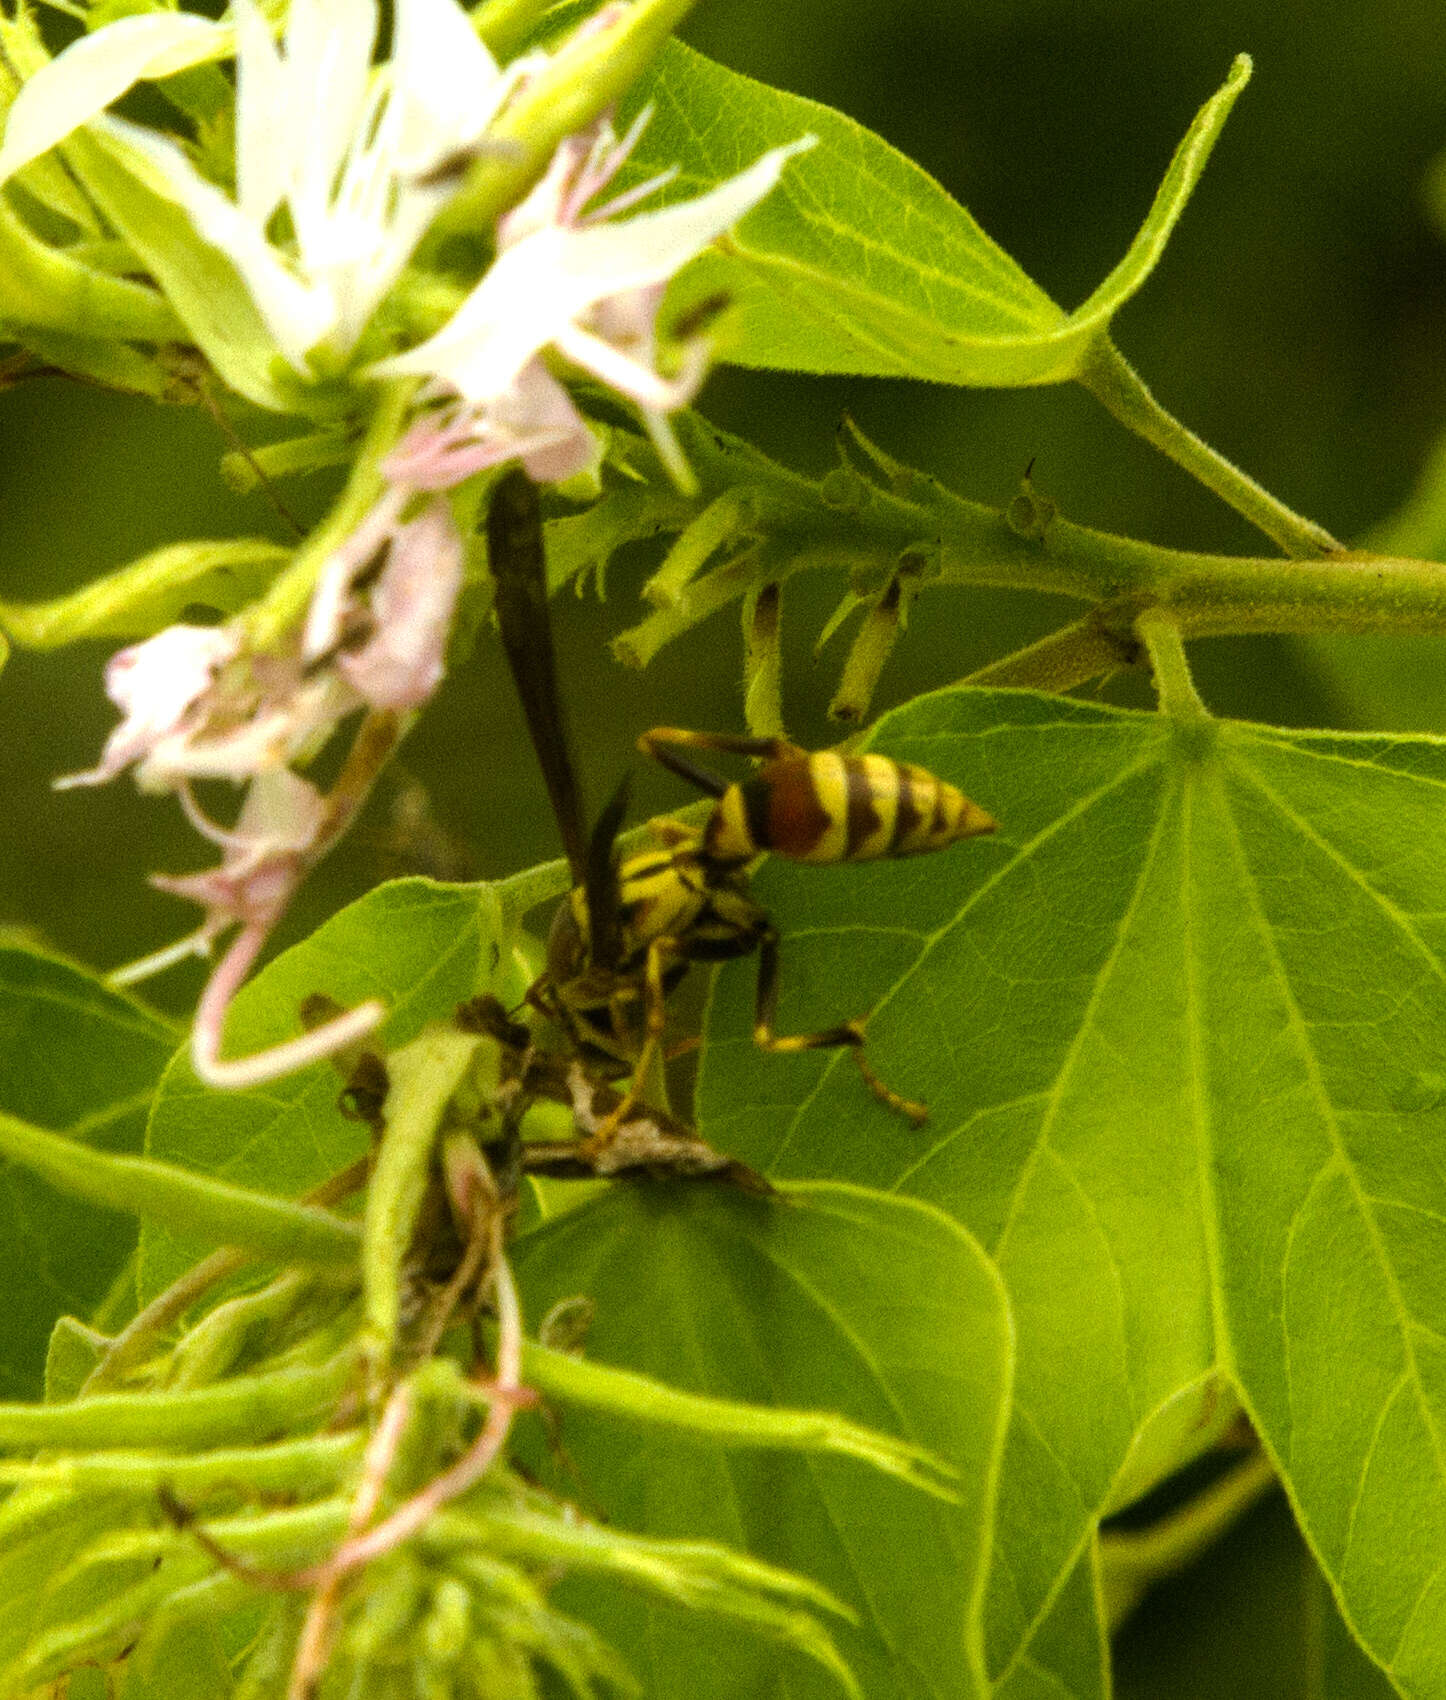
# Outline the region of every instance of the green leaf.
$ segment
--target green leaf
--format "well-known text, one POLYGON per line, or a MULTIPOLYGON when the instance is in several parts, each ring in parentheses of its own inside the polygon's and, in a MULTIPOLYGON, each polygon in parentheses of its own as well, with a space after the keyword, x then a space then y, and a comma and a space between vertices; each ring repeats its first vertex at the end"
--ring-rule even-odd
POLYGON ((64 1490, 43 1486, 19 1491, 6 1502, 0 1549, 0 1667, 10 1662, 36 1634, 58 1618, 91 1610, 103 1600, 114 1577, 104 1578, 91 1571, 77 1577, 70 1568, 83 1550, 111 1524, 122 1501, 112 1494, 97 1494, 79 1501, 64 1490))
POLYGON ((162 1618, 125 1660, 119 1700, 227 1700, 233 1689, 231 1671, 216 1623, 207 1622, 183 1622, 175 1625, 162 1618))
MULTIPOLYGON (((762 1453, 652 1435, 640 1446, 634 1422, 561 1401, 561 1438, 578 1475, 567 1484, 625 1528, 722 1540, 821 1582, 859 1616, 837 1633, 840 1650, 869 1698, 985 1695, 979 1618, 1011 1358, 1009 1322, 996 1275, 970 1239, 930 1207, 838 1186, 792 1188, 785 1198, 756 1199, 720 1186, 621 1186, 520 1240, 515 1253, 527 1314, 535 1319, 562 1300, 584 1294, 597 1305, 587 1354, 710 1398, 826 1410, 928 1450, 958 1470, 958 1503, 947 1503, 853 1458, 762 1453)), ((650 1694, 686 1693, 699 1699, 829 1693, 823 1677, 779 1664, 765 1649, 593 1588, 568 1584, 572 1602, 623 1654, 650 1694)))
POLYGON ((1087 1545, 1063 1579, 1042 1620, 1012 1662, 997 1677, 993 1691, 995 1700, 1109 1700, 1112 1693, 1109 1650, 1095 1576, 1095 1557, 1092 1542, 1087 1545))
POLYGON ((1114 313, 1144 284, 1193 190, 1220 130, 1251 69, 1247 56, 1237 58, 1224 85, 1201 110, 1173 158, 1150 212, 1123 259, 1082 306, 1068 314, 1053 302, 933 179, 882 139, 830 108, 766 86, 719 66, 675 42, 669 45, 636 95, 658 109, 638 149, 638 174, 681 165, 672 193, 695 194, 738 172, 766 149, 811 133, 821 144, 789 165, 781 185, 726 239, 726 251, 703 255, 684 272, 678 298, 693 302, 723 292, 736 306, 723 357, 746 366, 908 377, 963 384, 1010 386, 1064 381, 1074 376, 1114 313))
POLYGON ((62 1316, 56 1321, 48 1343, 44 1380, 44 1395, 46 1403, 61 1403, 76 1396, 86 1380, 101 1360, 110 1338, 68 1316, 62 1316))
POLYGON ((82 639, 147 637, 181 618, 194 606, 229 613, 243 607, 265 588, 290 557, 291 551, 265 539, 195 540, 161 547, 65 596, 40 603, 0 603, 0 624, 16 644, 33 649, 53 649, 82 639))
POLYGON ((701 1130, 718 1146, 778 1176, 829 1176, 913 1194, 950 1210, 995 1254, 1009 1290, 1020 1339, 1015 1414, 1006 1448, 990 1621, 991 1669, 1010 1668, 1028 1653, 1142 1429, 1164 1403, 1217 1366, 1231 1371, 1355 1630, 1409 1696, 1446 1692, 1446 1232, 1440 1154, 1446 1129, 1446 864, 1439 847, 1446 791, 1446 742, 1288 733, 1227 722, 1176 727, 1163 718, 1017 693, 952 691, 921 700, 880 723, 878 746, 960 783, 1001 821, 999 835, 916 861, 843 869, 766 868, 757 889, 784 927, 780 1032, 804 1030, 872 1010, 870 1061, 891 1087, 930 1104, 930 1123, 917 1132, 872 1102, 845 1054, 764 1055, 751 1044, 748 966, 721 970, 698 1087, 701 1130))
MULTIPOLYGON (((227 1023, 226 1054, 248 1054, 295 1035, 305 999, 319 992, 348 1007, 379 996, 392 1010, 377 1044, 388 1047, 404 1043, 431 1021, 449 1017, 458 1003, 489 987, 506 964, 499 906, 491 886, 445 886, 422 878, 384 885, 328 921, 317 932, 264 969, 236 1000, 227 1023)), ((331 1064, 320 1064, 251 1092, 213 1091, 198 1083, 184 1058, 178 1057, 162 1081, 146 1138, 149 1154, 259 1190, 292 1198, 358 1158, 366 1150, 367 1130, 337 1107, 343 1081, 331 1064)), ((144 1304, 186 1268, 205 1247, 161 1229, 148 1228, 141 1238, 140 1297, 144 1304)))
MULTIPOLYGON (((140 1147, 150 1095, 177 1041, 166 1024, 69 963, 16 948, 0 948, 0 1112, 59 1129, 101 1151, 128 1152, 140 1147)), ((135 1224, 108 1211, 70 1199, 7 1163, 0 1199, 0 1288, 5 1294, 5 1320, 0 1336, 0 1392, 12 1397, 40 1394, 48 1335, 61 1313, 87 1314, 105 1292, 135 1242, 135 1224)))

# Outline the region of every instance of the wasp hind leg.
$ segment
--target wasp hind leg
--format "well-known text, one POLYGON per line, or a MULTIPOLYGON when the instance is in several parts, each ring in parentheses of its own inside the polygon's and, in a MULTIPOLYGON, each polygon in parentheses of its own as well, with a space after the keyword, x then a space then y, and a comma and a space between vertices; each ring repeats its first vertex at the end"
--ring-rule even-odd
POLYGON ((707 795, 720 799, 730 787, 728 781, 680 753, 681 749, 696 749, 748 756, 767 761, 776 761, 801 757, 806 753, 785 738, 764 738, 718 733, 699 732, 670 727, 658 727, 645 733, 637 740, 639 750, 707 795))
POLYGON ((778 935, 771 927, 761 936, 753 1034, 755 1043, 764 1050, 777 1053, 799 1052, 819 1048, 850 1048, 868 1090, 889 1109, 905 1117, 915 1127, 922 1126, 928 1118, 927 1105, 897 1093, 878 1077, 865 1058, 866 1035, 862 1020, 850 1020, 817 1032, 780 1036, 774 1031, 778 980, 778 935))

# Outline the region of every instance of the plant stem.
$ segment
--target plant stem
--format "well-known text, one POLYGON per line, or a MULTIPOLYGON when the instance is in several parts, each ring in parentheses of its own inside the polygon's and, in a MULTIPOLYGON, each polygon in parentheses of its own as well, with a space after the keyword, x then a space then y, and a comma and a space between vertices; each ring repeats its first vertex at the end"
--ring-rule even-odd
POLYGON ((379 467, 397 439, 416 385, 405 382, 387 385, 372 416, 343 491, 327 517, 297 550, 291 563, 243 616, 250 648, 261 653, 277 646, 300 623, 322 567, 330 555, 356 528, 380 498, 386 486, 379 467))
MULTIPOLYGON (((823 490, 734 439, 687 428, 685 442, 703 486, 695 510, 701 512, 731 487, 747 486, 757 545, 693 581, 679 598, 614 640, 615 654, 639 667, 731 599, 765 583, 817 568, 850 573, 855 602, 876 600, 907 559, 919 559, 919 589, 950 585, 1044 592, 1098 605, 1091 619, 991 668, 969 682, 1064 688, 1128 662, 1133 620, 1151 605, 1169 609, 1185 637, 1255 633, 1381 632, 1446 634, 1446 568, 1438 563, 1336 548, 1310 559, 1224 555, 1171 549, 1083 526, 1051 513, 1042 524, 1018 528, 1006 512, 962 497, 922 474, 868 487, 844 512, 824 499, 823 490)), ((1299 545, 1318 534, 1293 515, 1299 545)), ((686 530, 686 511, 661 528, 686 530)), ((1270 512, 1289 513, 1262 493, 1270 512)))
POLYGON ((1309 558, 1338 551, 1342 547, 1326 530, 1290 509, 1168 413, 1106 335, 1097 340, 1077 379, 1114 418, 1172 459, 1271 538, 1290 556, 1309 558))
MULTIPOLYGON (((941 542, 938 582, 1051 592, 1103 604, 1099 618, 1108 626, 1129 627, 1128 615, 1153 605, 1169 609, 1186 636, 1258 633, 1375 632, 1446 632, 1446 569, 1438 563, 1344 551, 1315 560, 1228 556, 1170 550, 1055 519, 1040 540, 1021 538, 1012 533, 1002 515, 947 496, 933 512, 941 542)), ((854 553, 876 560, 882 551, 868 542, 854 553)))
POLYGON ((1158 1525, 1138 1532, 1104 1531, 1100 1537, 1102 1581, 1109 1627, 1118 1629, 1151 1585, 1186 1568, 1211 1546, 1274 1485, 1276 1478, 1271 1461, 1264 1453, 1257 1451, 1158 1525))
POLYGON ((1209 719, 1209 714, 1197 691, 1187 660, 1179 623, 1163 610, 1149 610, 1137 620, 1136 629, 1148 652, 1161 712, 1178 721, 1200 721, 1209 719))

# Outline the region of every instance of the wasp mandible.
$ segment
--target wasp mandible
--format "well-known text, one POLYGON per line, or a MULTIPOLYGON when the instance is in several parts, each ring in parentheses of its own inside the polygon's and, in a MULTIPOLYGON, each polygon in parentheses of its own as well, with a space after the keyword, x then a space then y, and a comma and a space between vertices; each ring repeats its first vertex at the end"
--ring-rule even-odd
POLYGON ((545 969, 525 994, 529 1003, 558 1024, 581 1051, 634 1081, 611 1119, 615 1125, 630 1109, 662 1046, 668 993, 692 963, 759 954, 753 1038, 764 1049, 780 1053, 840 1046, 852 1049, 867 1086, 885 1104, 920 1124, 927 1108, 896 1093, 876 1076, 864 1058, 865 1022, 855 1018, 815 1032, 780 1036, 775 1030, 780 935, 747 886, 749 869, 767 852, 810 864, 922 854, 995 829, 995 820, 957 789, 922 768, 880 755, 806 751, 786 741, 656 728, 641 737, 639 749, 716 800, 701 830, 666 817, 649 823, 657 846, 618 860, 614 843, 626 809, 626 780, 587 835, 557 689, 537 492, 523 472, 513 470, 494 489, 487 530, 499 628, 568 858, 574 886, 557 910, 548 937, 545 969), (692 748, 761 758, 750 778, 731 783, 682 753, 692 748))

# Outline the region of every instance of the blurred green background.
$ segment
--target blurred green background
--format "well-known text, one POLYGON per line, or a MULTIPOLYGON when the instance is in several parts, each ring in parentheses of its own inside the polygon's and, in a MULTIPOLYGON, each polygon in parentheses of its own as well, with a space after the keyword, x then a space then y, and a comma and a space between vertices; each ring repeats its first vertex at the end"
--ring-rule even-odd
MULTIPOLYGON (((847 0, 704 0, 684 34, 735 68, 844 109, 922 161, 1059 302, 1075 305, 1123 252, 1180 134, 1243 48, 1257 67, 1161 268, 1117 323, 1118 341, 1166 405, 1290 503, 1349 540, 1377 525, 1405 500, 1446 418, 1446 255, 1425 192, 1433 160, 1446 142, 1446 38, 1439 0, 1201 0, 1162 7, 1153 0, 919 0, 911 5, 847 0)), ((847 409, 882 447, 980 500, 1004 504, 1031 460, 1037 487, 1073 519, 1175 545, 1257 553, 1265 547, 1240 520, 1069 389, 1001 393, 719 371, 704 394, 703 411, 801 469, 827 469, 837 417, 847 409)), ((97 791, 51 792, 51 776, 91 765, 114 718, 100 688, 100 646, 48 656, 15 655, 0 682, 0 920, 103 967, 147 951, 193 926, 195 911, 146 888, 144 874, 204 863, 173 802, 139 797, 127 780, 97 791)), ((230 495, 215 472, 225 442, 202 408, 168 410, 49 381, 0 395, 0 596, 52 596, 168 540, 276 529, 264 499, 230 495)), ((558 851, 493 641, 454 676, 406 751, 438 829, 431 841, 400 842, 393 788, 307 891, 288 927, 291 937, 389 871, 501 874, 558 851)), ((557 615, 578 744, 594 798, 609 790, 639 730, 661 718, 724 728, 738 725, 739 637, 731 614, 633 676, 606 658, 602 638, 636 619, 636 589, 651 562, 642 551, 613 565, 607 606, 565 599, 557 615)), ((1335 663, 1291 641, 1253 639, 1196 645, 1203 688, 1216 710, 1291 724, 1362 725, 1387 716, 1352 684, 1352 667, 1390 677, 1403 723, 1435 725, 1437 644, 1334 646, 1335 663)), ((939 592, 924 600, 884 679, 878 707, 948 681, 1044 629, 1063 605, 939 592)), ((1168 1674, 1179 1636, 1137 1626, 1127 1639, 1125 1693, 1277 1696, 1307 1692, 1298 1667, 1168 1674)), ((811 661, 812 639, 841 585, 801 585, 785 603, 789 729, 819 742, 843 647, 811 661)), ((1274 1512, 1250 1608, 1295 1612, 1279 1552, 1289 1535, 1274 1512)), ((155 985, 158 1002, 181 1010, 199 982, 188 968, 155 985)), ((286 491, 299 513, 319 513, 327 492, 319 479, 286 491)), ((642 776, 643 809, 677 799, 667 779, 642 776)), ((1235 1541, 1232 1577, 1255 1549, 1235 1541)), ((1157 1610, 1183 1612, 1184 1584, 1157 1610)), ((1144 700, 1128 681, 1116 697, 1144 700)))

